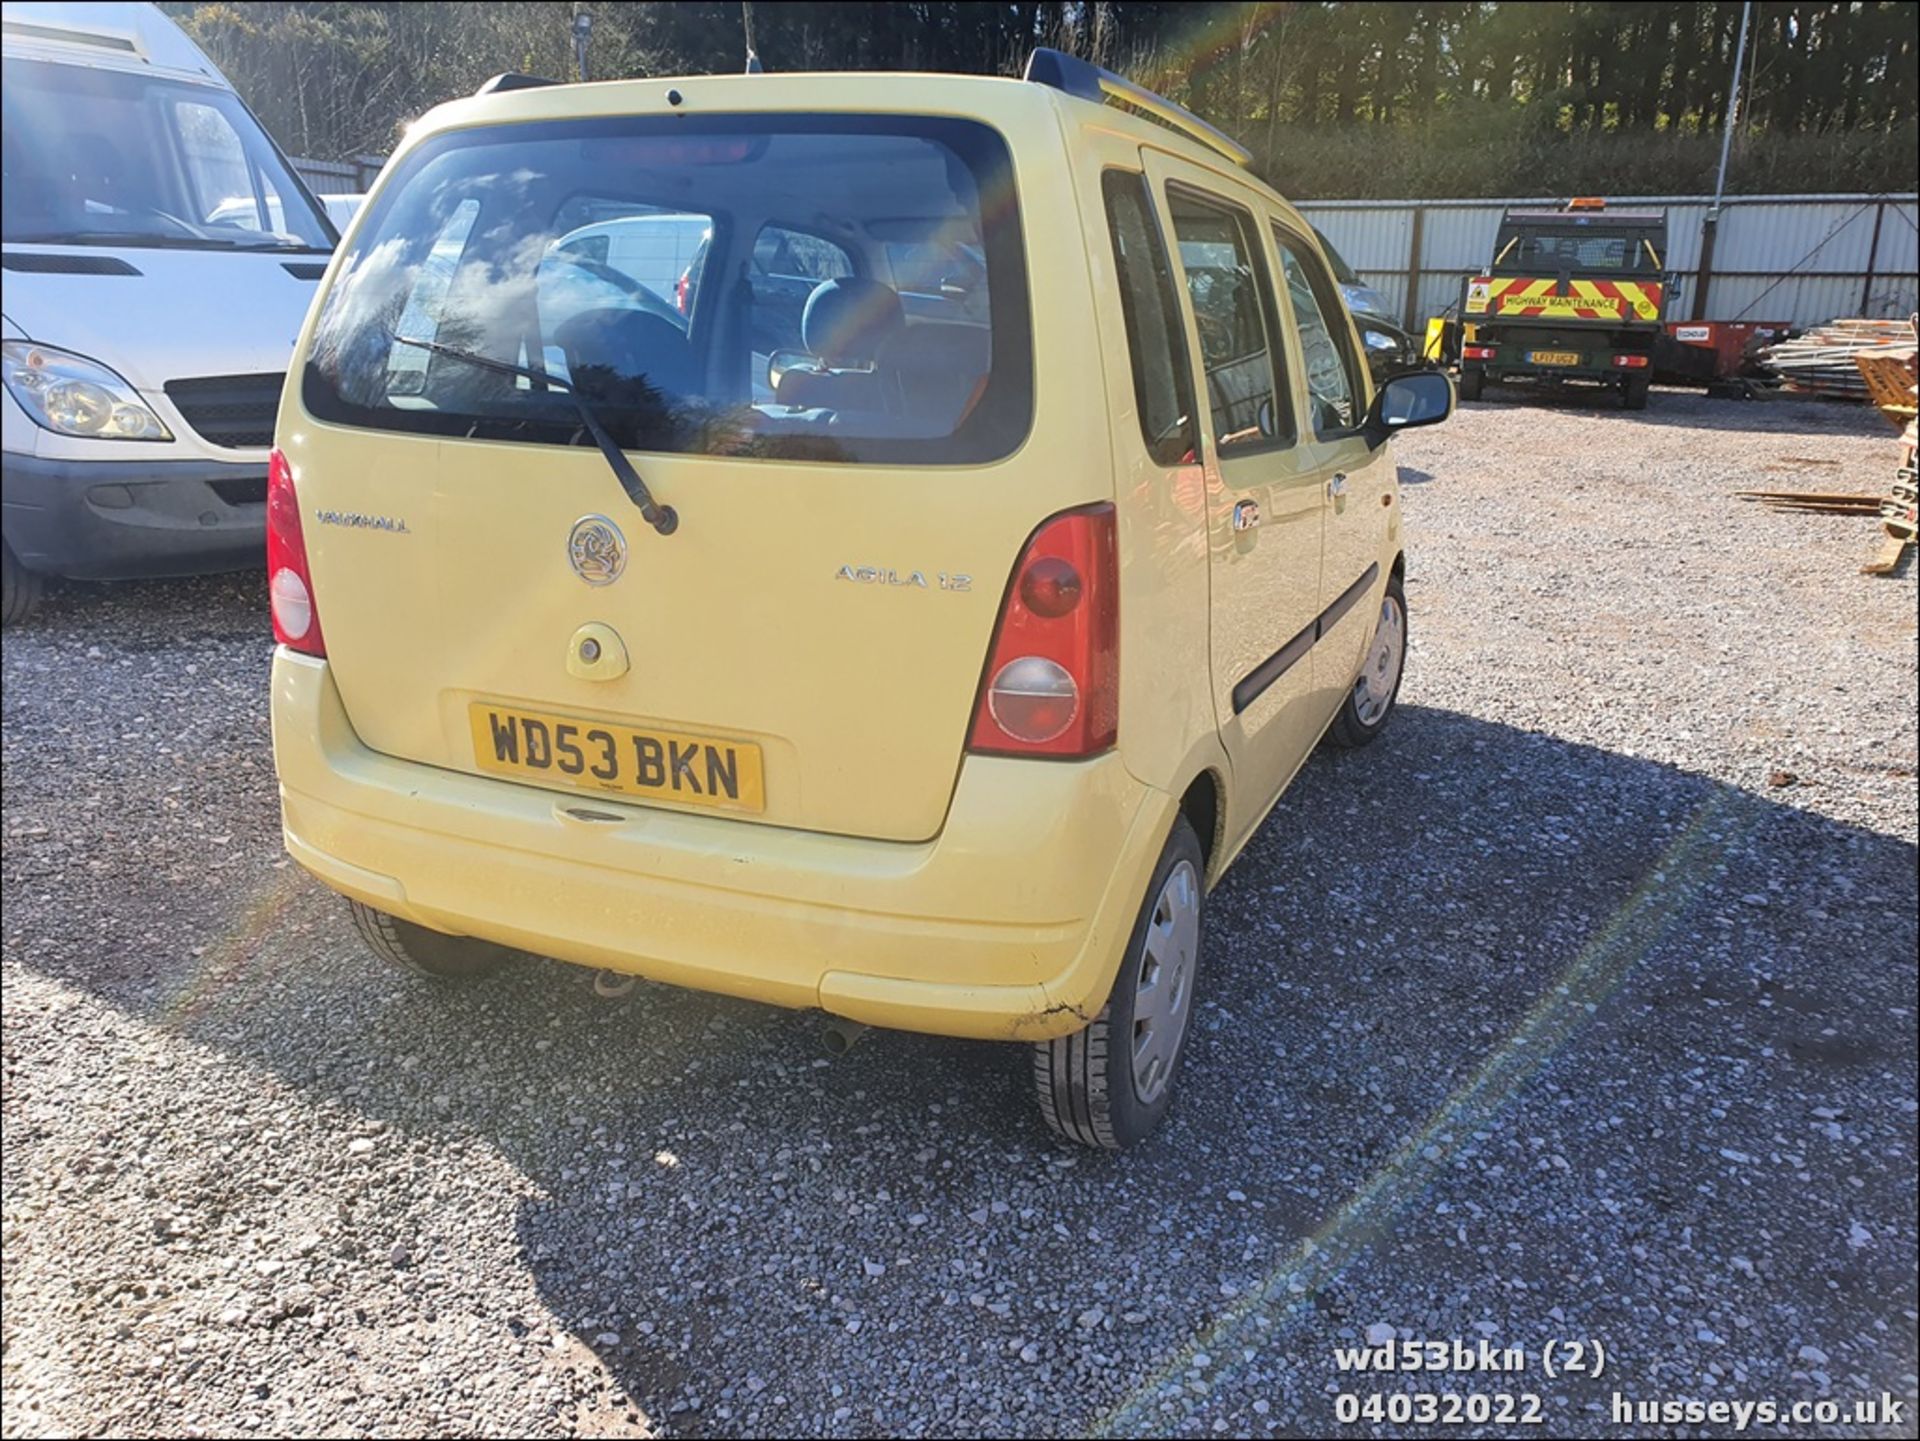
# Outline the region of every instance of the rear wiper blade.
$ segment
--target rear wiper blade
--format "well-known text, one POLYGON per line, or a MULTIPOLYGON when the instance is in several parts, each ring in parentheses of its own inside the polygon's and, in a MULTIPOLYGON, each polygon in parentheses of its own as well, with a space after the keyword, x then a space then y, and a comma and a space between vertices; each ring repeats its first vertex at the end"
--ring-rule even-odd
POLYGON ((677 529, 678 517, 674 507, 657 503, 643 480, 605 429, 587 401, 569 381, 544 370, 524 367, 439 342, 406 337, 387 331, 391 341, 443 355, 481 369, 541 382, 562 391, 573 403, 585 425, 627 495, 639 509, 644 519, 661 535, 670 535, 677 529))

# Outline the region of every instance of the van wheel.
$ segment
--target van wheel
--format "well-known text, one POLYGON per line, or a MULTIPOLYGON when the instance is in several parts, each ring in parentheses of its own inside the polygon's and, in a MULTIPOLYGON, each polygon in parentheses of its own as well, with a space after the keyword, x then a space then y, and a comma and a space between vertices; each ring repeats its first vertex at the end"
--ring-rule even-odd
POLYGON ((1327 736, 1334 744, 1354 749, 1371 743, 1385 727, 1392 714, 1404 672, 1407 637, 1407 615, 1402 578, 1397 573, 1391 577, 1383 597, 1375 632, 1362 666, 1327 736))
POLYGON ((39 607, 44 585, 42 577, 23 566, 15 557, 10 546, 0 542, 0 624, 11 626, 30 617, 39 607))
POLYGON ((1034 1045, 1032 1061, 1036 1097, 1047 1124, 1062 1138, 1092 1147, 1118 1151, 1143 1139, 1156 1127, 1168 1109, 1191 1021, 1198 975, 1205 868, 1200 845, 1188 820, 1178 816, 1153 875, 1109 1000, 1090 1024, 1071 1035, 1034 1045))
POLYGON ((1623 408, 1629 411, 1640 411, 1646 409, 1650 388, 1650 378, 1642 376, 1628 378, 1624 384, 1623 408))
POLYGON ((448 981, 478 978, 496 971, 517 953, 509 948, 472 938, 448 935, 393 916, 356 901, 348 901, 354 924, 364 941, 379 957, 423 975, 448 981))
POLYGON ((1479 401, 1482 397, 1485 375, 1484 371, 1477 369, 1462 369, 1458 387, 1459 398, 1464 401, 1479 401))

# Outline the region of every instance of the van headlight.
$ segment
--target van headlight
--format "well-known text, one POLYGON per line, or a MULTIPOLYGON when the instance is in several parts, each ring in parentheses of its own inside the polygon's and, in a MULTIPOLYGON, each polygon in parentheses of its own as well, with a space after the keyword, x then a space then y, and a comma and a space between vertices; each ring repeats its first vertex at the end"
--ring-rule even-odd
POLYGON ((32 342, 8 341, 0 345, 0 361, 6 389, 36 423, 55 433, 86 438, 167 441, 174 439, 169 430, 129 383, 110 369, 84 357, 32 342))

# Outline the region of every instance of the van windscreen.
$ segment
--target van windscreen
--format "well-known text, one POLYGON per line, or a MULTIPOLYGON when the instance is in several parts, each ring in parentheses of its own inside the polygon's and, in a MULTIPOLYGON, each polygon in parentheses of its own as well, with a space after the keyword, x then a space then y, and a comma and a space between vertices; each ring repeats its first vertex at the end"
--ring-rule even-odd
POLYGON ((1026 435, 1033 405, 1027 286, 1009 154, 997 133, 971 120, 889 116, 606 117, 468 129, 437 135, 403 157, 381 187, 325 302, 302 383, 306 407, 320 419, 384 429, 558 444, 586 443, 575 406, 540 371, 575 387, 623 449, 869 463, 982 463, 1008 455, 1026 435), (537 372, 518 376, 463 361, 457 350, 537 372))
POLYGON ((101 68, 12 57, 4 60, 4 190, 0 221, 6 242, 325 252, 333 246, 332 231, 239 98, 224 87, 101 68))

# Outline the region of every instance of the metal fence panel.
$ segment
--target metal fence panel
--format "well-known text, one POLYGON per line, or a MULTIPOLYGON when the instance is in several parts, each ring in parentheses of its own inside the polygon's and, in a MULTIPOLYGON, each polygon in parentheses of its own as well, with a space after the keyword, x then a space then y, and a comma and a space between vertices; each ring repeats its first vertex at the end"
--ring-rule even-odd
MULTIPOLYGON (((1920 208, 1913 194, 1889 196, 1862 195, 1734 197, 1723 202, 1705 311, 1707 319, 1783 320, 1803 327, 1846 315, 1901 316, 1914 310, 1920 292, 1920 208)), ((1562 203, 1564 197, 1517 197, 1479 200, 1403 201, 1309 201, 1297 205, 1359 272, 1415 325, 1457 303, 1462 278, 1488 264, 1501 214, 1510 206, 1562 203), (1415 304, 1405 304, 1410 286, 1415 304)), ((1699 281, 1703 226, 1711 201, 1699 195, 1613 198, 1614 206, 1659 206, 1668 212, 1668 269, 1676 273, 1679 294, 1669 308, 1670 318, 1689 318, 1699 281)))
POLYGON ((312 192, 318 195, 363 193, 367 190, 384 162, 384 156, 361 156, 352 161, 329 161, 300 157, 290 157, 290 163, 312 192))

